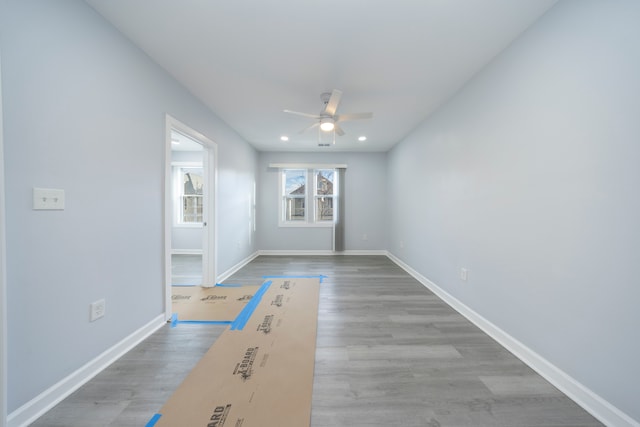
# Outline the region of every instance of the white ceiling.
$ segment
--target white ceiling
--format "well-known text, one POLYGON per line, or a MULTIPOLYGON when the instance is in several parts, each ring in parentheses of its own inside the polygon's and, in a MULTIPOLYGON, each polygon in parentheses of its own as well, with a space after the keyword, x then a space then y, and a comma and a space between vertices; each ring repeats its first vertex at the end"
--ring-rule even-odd
POLYGON ((85 0, 257 149, 264 151, 386 151, 406 136, 556 2, 552 0, 326 0, 321 2, 308 0, 219 0, 85 0), (373 119, 341 123, 346 135, 336 137, 336 145, 318 148, 318 128, 302 134, 297 133, 312 123, 311 119, 285 114, 286 109, 318 114, 323 107, 319 94, 333 89, 344 91, 338 114, 373 111, 373 119), (360 135, 367 135, 367 142, 358 142, 360 135), (281 135, 289 135, 289 142, 280 141, 281 135))

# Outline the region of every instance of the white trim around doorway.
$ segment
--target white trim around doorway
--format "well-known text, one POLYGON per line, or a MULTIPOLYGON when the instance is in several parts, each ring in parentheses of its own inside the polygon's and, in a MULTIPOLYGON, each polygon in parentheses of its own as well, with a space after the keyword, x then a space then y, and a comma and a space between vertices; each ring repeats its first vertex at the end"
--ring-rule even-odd
POLYGON ((207 283, 211 280, 214 284, 216 278, 217 242, 217 169, 217 144, 213 141, 170 115, 166 113, 165 128, 165 168, 164 191, 164 252, 165 268, 164 275, 165 291, 165 320, 169 321, 171 317, 171 236, 173 223, 172 218, 173 205, 172 200, 172 155, 171 132, 176 131, 194 140, 202 145, 205 153, 204 157, 205 179, 209 189, 208 193, 210 197, 205 198, 204 214, 206 223, 204 228, 205 236, 203 244, 203 282, 207 283))

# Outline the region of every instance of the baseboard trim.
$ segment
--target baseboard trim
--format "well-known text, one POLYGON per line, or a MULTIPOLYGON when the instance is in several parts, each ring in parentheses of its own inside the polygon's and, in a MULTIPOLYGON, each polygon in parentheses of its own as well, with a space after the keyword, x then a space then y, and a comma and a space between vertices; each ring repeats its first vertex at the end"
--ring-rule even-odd
POLYGON ((334 251, 328 250, 260 250, 259 253, 260 256, 326 256, 335 255, 334 251))
POLYGON ((172 249, 171 252, 172 255, 201 255, 203 254, 203 250, 201 249, 172 249))
POLYGON ((640 427, 640 423, 629 416, 557 367, 544 358, 473 310, 422 275, 391 253, 387 252, 387 257, 425 286, 445 302, 494 339, 500 344, 530 367, 592 415, 607 426, 626 427, 640 427))
POLYGON ((259 255, 270 256, 330 256, 353 255, 380 255, 385 256, 389 253, 385 250, 347 250, 343 251, 321 250, 258 250, 259 255))
POLYGON ((386 256, 388 252, 385 250, 344 250, 346 251, 338 252, 334 252, 335 255, 343 255, 368 256, 375 255, 386 256))
POLYGON ((166 324, 164 314, 158 316, 142 327, 74 372, 8 415, 7 420, 7 427, 25 427, 32 423, 68 396, 90 380, 161 327, 166 324))
POLYGON ((259 251, 257 251, 252 254, 238 263, 227 270, 218 276, 216 280, 217 284, 222 282, 253 260, 259 255, 259 251))

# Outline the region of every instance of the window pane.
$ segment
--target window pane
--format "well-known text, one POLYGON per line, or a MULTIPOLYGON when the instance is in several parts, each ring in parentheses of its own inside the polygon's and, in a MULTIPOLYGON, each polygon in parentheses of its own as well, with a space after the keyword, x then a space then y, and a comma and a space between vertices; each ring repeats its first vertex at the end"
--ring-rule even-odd
POLYGON ((286 196, 304 196, 306 193, 306 170, 283 170, 284 180, 284 187, 286 196))
POLYGON ((202 195, 203 193, 203 185, 204 181, 202 168, 182 168, 183 182, 183 195, 190 195, 195 194, 202 195))
POLYGON ((183 198, 183 223, 202 223, 203 205, 203 197, 200 195, 184 195, 183 198))
POLYGON ((316 195, 333 195, 334 175, 334 170, 316 170, 316 195))
POLYGON ((285 221, 305 221, 305 199, 302 197, 286 197, 285 202, 285 221))
POLYGON ((203 189, 204 185, 203 172, 203 168, 199 167, 189 167, 180 169, 182 180, 182 214, 181 223, 203 223, 203 189))
POLYGON ((316 200, 316 221, 333 221, 333 197, 317 197, 316 200))

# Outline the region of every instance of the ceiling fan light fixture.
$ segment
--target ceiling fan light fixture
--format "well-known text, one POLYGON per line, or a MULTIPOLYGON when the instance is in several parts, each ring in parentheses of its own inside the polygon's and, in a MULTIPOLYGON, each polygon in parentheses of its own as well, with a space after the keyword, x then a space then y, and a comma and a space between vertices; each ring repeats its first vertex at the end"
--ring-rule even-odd
POLYGON ((322 118, 320 122, 320 126, 321 130, 328 132, 334 130, 335 126, 334 120, 331 118, 322 118))

